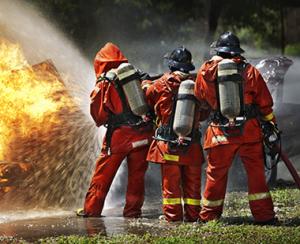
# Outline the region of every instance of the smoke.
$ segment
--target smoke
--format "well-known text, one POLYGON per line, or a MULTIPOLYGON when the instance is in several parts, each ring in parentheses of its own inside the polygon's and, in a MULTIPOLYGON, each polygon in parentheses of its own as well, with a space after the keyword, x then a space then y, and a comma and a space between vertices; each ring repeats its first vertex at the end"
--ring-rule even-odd
MULTIPOLYGON (((300 137, 299 139, 300 128, 299 124, 300 116, 299 112, 300 110, 300 82, 300 72, 299 74, 300 66, 300 57, 289 57, 293 60, 293 65, 289 69, 285 77, 283 89, 283 106, 275 112, 278 117, 278 123, 279 127, 282 131, 282 142, 283 148, 287 153, 291 161, 300 174, 300 137)), ((293 181, 292 177, 283 162, 280 162, 278 166, 278 178, 286 180, 293 181)))
POLYGON ((192 54, 193 58, 193 62, 196 68, 194 72, 199 68, 203 61, 203 56, 205 52, 206 48, 202 39, 197 39, 189 41, 181 42, 177 40, 171 40, 167 39, 163 40, 151 39, 153 40, 142 40, 134 42, 129 45, 128 42, 120 42, 119 45, 131 63, 142 70, 151 74, 158 74, 169 71, 166 60, 164 58, 165 54, 169 54, 171 52, 176 48, 182 46, 186 47, 192 54))
POLYGON ((300 104, 300 95, 299 97, 300 91, 300 72, 299 74, 300 66, 300 58, 298 57, 291 57, 292 61, 293 59, 293 64, 289 69, 285 77, 285 80, 283 92, 283 101, 286 103, 300 104))

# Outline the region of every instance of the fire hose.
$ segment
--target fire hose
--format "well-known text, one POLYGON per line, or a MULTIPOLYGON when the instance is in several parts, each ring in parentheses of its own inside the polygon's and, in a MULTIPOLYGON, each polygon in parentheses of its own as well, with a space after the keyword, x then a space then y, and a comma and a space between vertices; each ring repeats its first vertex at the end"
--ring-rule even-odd
POLYGON ((292 176, 298 188, 300 189, 300 177, 292 163, 289 159, 286 153, 277 145, 276 144, 275 148, 280 155, 280 156, 282 160, 285 164, 292 176))
MULTIPOLYGON (((289 159, 286 153, 282 150, 281 143, 281 133, 274 122, 270 121, 266 121, 268 122, 263 122, 261 123, 262 127, 262 131, 264 136, 264 143, 265 147, 267 150, 266 154, 267 154, 273 158, 277 162, 272 166, 276 166, 281 158, 282 160, 285 164, 293 178, 298 188, 300 189, 300 177, 297 172, 291 161, 289 159)), ((273 168, 271 167, 267 169, 271 170, 273 168)))

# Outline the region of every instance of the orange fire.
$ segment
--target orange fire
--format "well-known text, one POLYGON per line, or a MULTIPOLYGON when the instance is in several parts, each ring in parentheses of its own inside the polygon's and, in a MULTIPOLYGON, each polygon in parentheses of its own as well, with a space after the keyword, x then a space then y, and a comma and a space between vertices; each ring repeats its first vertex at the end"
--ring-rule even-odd
POLYGON ((62 108, 72 110, 73 102, 69 96, 62 96, 66 89, 58 77, 48 70, 42 65, 34 67, 30 66, 26 60, 19 45, 0 39, 0 130, 0 160, 9 160, 12 153, 16 153, 12 147, 12 143, 21 138, 29 138, 37 131, 42 131, 45 133, 55 126, 59 124, 60 120, 59 112, 62 108))

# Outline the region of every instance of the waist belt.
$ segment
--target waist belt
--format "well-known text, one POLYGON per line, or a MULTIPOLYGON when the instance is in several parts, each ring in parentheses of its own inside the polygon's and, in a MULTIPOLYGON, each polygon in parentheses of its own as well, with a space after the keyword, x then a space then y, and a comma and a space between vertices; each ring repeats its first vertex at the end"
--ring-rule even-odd
POLYGON ((116 114, 110 114, 110 116, 107 124, 106 141, 108 154, 110 155, 110 148, 112 135, 115 129, 119 128, 121 126, 129 126, 138 129, 143 127, 146 128, 152 129, 152 123, 151 121, 147 122, 144 122, 141 117, 137 116, 132 113, 125 112, 120 114, 114 115, 116 114))
MULTIPOLYGON (((159 126, 156 130, 154 138, 156 140, 166 141, 172 143, 176 144, 177 142, 175 141, 179 138, 178 137, 173 131, 171 127, 166 125, 159 126)), ((199 142, 200 144, 201 136, 201 132, 198 130, 193 130, 190 137, 191 138, 190 142, 199 142)))
POLYGON ((244 124, 246 121, 257 117, 259 113, 258 112, 257 106, 253 104, 246 104, 243 111, 242 111, 241 115, 235 118, 233 123, 229 123, 228 119, 222 115, 220 111, 215 111, 211 120, 215 125, 210 124, 209 122, 209 126, 222 128, 221 129, 226 136, 238 136, 242 134, 243 132, 243 128, 244 124))
POLYGON ((142 119, 142 118, 131 113, 121 113, 121 114, 114 115, 116 114, 111 114, 109 120, 108 119, 108 124, 114 126, 112 127, 117 128, 123 125, 127 125, 133 127, 137 127, 143 125, 145 125, 145 123, 142 119))
MULTIPOLYGON (((246 106, 245 104, 244 110, 240 116, 236 117, 236 121, 242 121, 238 123, 237 127, 241 125, 246 121, 257 117, 259 113, 258 112, 257 106, 253 104, 247 104, 246 106)), ((227 125, 229 122, 229 120, 225 117, 222 115, 220 111, 215 111, 212 115, 211 120, 212 122, 220 124, 223 126, 227 125)))

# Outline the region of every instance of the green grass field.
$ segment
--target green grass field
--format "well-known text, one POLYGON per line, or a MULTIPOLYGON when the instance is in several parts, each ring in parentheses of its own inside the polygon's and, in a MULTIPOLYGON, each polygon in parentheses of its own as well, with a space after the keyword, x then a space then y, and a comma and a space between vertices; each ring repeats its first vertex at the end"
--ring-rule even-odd
MULTIPOLYGON (((227 194, 225 204, 223 217, 218 221, 212 221, 208 223, 197 223, 169 224, 155 225, 156 231, 146 232, 139 235, 133 234, 126 234, 110 236, 104 236, 100 234, 88 237, 84 236, 69 236, 51 237, 37 241, 37 243, 175 243, 236 243, 258 243, 300 243, 300 190, 291 188, 276 188, 271 191, 274 202, 276 214, 280 221, 278 225, 274 226, 258 226, 253 224, 251 214, 248 206, 247 195, 245 192, 233 192, 227 194)), ((15 242, 19 243, 23 241, 12 239, 0 239, 0 242, 6 241, 8 243, 15 242)), ((142 222, 139 228, 145 229, 142 222)))

